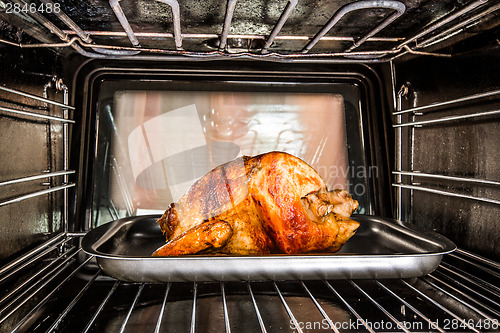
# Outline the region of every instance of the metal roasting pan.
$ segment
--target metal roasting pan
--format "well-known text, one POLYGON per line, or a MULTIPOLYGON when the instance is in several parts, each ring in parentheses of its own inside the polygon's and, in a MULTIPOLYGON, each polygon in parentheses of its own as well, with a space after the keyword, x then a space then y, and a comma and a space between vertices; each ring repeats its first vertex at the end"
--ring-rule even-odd
POLYGON ((245 280, 336 279, 391 278, 407 278, 425 275, 431 272, 440 264, 443 255, 453 251, 457 248, 450 240, 434 232, 419 230, 414 226, 390 219, 365 215, 353 215, 352 218, 360 222, 360 226, 355 234, 339 252, 327 254, 242 256, 228 255, 196 255, 173 257, 151 257, 150 253, 166 242, 156 221, 161 216, 149 215, 126 218, 107 223, 88 232, 82 241, 82 248, 87 254, 95 256, 100 267, 109 275, 120 280, 134 282, 215 281, 245 280))

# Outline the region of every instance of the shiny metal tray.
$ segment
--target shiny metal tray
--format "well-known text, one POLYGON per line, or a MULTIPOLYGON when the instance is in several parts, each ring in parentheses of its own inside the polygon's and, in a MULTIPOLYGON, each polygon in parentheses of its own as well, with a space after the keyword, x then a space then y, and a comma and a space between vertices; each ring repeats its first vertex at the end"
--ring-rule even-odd
POLYGON ((196 255, 173 257, 151 257, 150 253, 166 242, 156 221, 160 217, 151 215, 127 218, 108 223, 90 231, 82 240, 82 248, 87 254, 96 256, 98 264, 107 274, 120 280, 140 282, 200 281, 259 280, 328 279, 387 278, 406 278, 420 276, 430 273, 440 264, 443 254, 454 251, 456 247, 451 241, 434 232, 424 231, 398 221, 379 217, 355 214, 352 218, 360 222, 360 227, 356 233, 338 253, 330 254, 240 256, 218 255, 196 255))

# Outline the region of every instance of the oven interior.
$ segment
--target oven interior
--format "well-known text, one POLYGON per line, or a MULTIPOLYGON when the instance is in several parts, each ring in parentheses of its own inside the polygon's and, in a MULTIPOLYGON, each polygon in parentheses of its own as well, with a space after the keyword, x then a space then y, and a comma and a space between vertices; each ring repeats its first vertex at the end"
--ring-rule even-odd
POLYGON ((287 332, 349 332, 498 331, 500 295, 499 232, 500 177, 499 74, 500 3, 493 1, 233 1, 52 1, 0 0, 0 151, 3 157, 0 167, 0 332, 94 331, 287 332), (160 214, 202 175, 218 165, 241 155, 253 155, 274 150, 290 152, 314 166, 330 187, 345 188, 361 203, 358 213, 393 218, 442 234, 455 243, 459 249, 443 256, 440 266, 432 273, 414 278, 317 280, 215 281, 152 283, 130 283, 110 278, 79 245, 87 232, 110 221, 137 215, 160 214))

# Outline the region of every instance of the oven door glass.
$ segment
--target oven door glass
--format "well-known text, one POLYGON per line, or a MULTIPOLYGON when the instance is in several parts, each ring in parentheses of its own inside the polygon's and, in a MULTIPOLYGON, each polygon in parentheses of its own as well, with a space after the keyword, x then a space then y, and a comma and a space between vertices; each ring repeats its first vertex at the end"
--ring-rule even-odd
POLYGON ((253 156, 272 151, 283 151, 299 157, 312 166, 323 178, 329 189, 347 189, 360 204, 359 213, 370 213, 367 177, 377 171, 366 165, 363 149, 363 132, 358 90, 355 86, 343 86, 341 90, 331 86, 305 86, 305 91, 294 89, 259 89, 253 85, 251 89, 242 89, 241 83, 235 91, 206 89, 190 90, 179 90, 180 84, 172 89, 134 89, 128 86, 110 83, 107 89, 108 98, 102 100, 98 120, 98 141, 95 164, 93 227, 124 216, 164 213, 171 202, 176 202, 193 183, 215 167, 244 155, 253 156))

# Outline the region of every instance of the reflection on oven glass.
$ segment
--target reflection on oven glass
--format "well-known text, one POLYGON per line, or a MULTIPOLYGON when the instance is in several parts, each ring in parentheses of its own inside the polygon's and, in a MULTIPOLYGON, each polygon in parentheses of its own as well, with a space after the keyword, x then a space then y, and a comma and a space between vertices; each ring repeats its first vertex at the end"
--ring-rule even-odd
POLYGON ((329 188, 348 189, 349 175, 343 98, 339 95, 323 93, 281 93, 180 91, 170 92, 122 91, 115 94, 115 108, 113 112, 120 144, 112 144, 112 154, 123 175, 132 177, 123 182, 111 181, 110 195, 116 203, 128 199, 136 214, 162 212, 170 203, 178 200, 195 181, 217 166, 243 155, 252 156, 271 151, 283 151, 301 158, 317 170, 329 188))

